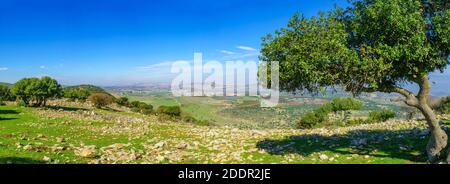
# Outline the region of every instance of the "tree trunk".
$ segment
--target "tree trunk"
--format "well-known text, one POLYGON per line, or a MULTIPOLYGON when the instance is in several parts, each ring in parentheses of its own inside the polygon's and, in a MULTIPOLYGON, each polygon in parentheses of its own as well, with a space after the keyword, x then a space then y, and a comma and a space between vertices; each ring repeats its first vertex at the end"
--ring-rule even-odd
POLYGON ((420 110, 424 116, 431 134, 431 137, 427 146, 427 150, 428 162, 435 163, 444 159, 444 155, 448 157, 446 159, 450 162, 450 157, 445 154, 445 150, 447 146, 448 137, 445 131, 441 127, 436 115, 432 109, 429 105, 429 97, 431 86, 427 75, 421 75, 416 81, 420 88, 420 89, 417 95, 406 89, 399 87, 394 86, 386 91, 398 93, 402 95, 406 98, 405 103, 410 106, 416 108, 420 110))
POLYGON ((444 157, 445 153, 445 149, 447 145, 448 137, 446 133, 441 127, 437 118, 435 114, 428 104, 421 104, 419 108, 425 117, 426 120, 430 131, 431 132, 431 136, 427 146, 427 151, 428 161, 432 163, 434 163, 440 160, 444 157))

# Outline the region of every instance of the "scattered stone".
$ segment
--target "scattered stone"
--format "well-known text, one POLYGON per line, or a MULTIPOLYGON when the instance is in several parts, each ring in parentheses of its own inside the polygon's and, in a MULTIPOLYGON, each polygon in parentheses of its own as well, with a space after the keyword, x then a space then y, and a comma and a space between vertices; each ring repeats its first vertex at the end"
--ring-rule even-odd
POLYGON ((154 145, 153 148, 156 149, 160 149, 164 147, 165 145, 166 147, 166 143, 167 142, 163 141, 161 142, 160 142, 154 145))
POLYGON ((183 142, 180 143, 175 146, 177 149, 186 149, 189 145, 187 143, 183 142))
POLYGON ((94 145, 90 146, 85 146, 78 148, 77 147, 74 151, 75 155, 85 158, 92 158, 96 156, 96 146, 94 145))
POLYGON ((161 162, 165 160, 166 158, 163 156, 157 156, 156 159, 158 162, 161 162))
POLYGON ((65 139, 62 137, 57 137, 56 140, 59 144, 60 143, 65 142, 65 139))
POLYGON ((319 158, 322 160, 326 160, 330 158, 326 155, 324 154, 320 154, 322 155, 319 155, 319 158))
POLYGON ((32 146, 28 144, 29 145, 24 146, 23 149, 29 151, 33 150, 33 146, 32 146))
POLYGON ((49 157, 45 156, 44 155, 43 161, 48 162, 52 161, 51 160, 49 157))

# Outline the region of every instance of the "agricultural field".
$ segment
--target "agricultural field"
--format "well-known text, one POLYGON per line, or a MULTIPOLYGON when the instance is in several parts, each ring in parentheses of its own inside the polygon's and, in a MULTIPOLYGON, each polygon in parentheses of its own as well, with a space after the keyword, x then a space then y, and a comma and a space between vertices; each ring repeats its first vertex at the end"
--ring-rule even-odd
POLYGON ((107 110, 101 110, 93 108, 87 105, 74 102, 52 101, 49 108, 36 108, 18 107, 12 104, 0 107, 0 163, 89 163, 93 164, 104 163, 309 163, 425 163, 426 157, 423 152, 428 138, 428 133, 423 122, 419 121, 407 121, 393 120, 382 123, 328 129, 324 128, 307 130, 291 129, 242 129, 225 126, 201 126, 179 121, 162 121, 155 115, 144 115, 131 112, 127 109, 113 106, 107 110))
MULTIPOLYGON (((171 106, 180 105, 183 112, 188 113, 198 119, 210 121, 213 124, 223 126, 229 126, 237 128, 262 129, 268 128, 272 129, 283 128, 296 128, 296 122, 301 115, 318 107, 328 102, 337 97, 342 97, 349 94, 335 93, 331 93, 327 95, 317 96, 306 96, 285 95, 281 97, 279 106, 272 108, 264 108, 260 107, 260 101, 259 97, 251 97, 247 96, 241 97, 173 97, 169 90, 154 92, 149 91, 145 92, 123 93, 109 91, 113 94, 127 97, 132 101, 136 100, 152 104, 156 108, 162 105, 171 106)), ((363 97, 359 98, 364 104, 363 108, 359 111, 353 113, 353 117, 366 117, 369 111, 384 109, 390 109, 396 112, 396 116, 400 119, 405 119, 409 110, 402 102, 391 102, 396 97, 388 96, 381 96, 379 97, 363 97)))

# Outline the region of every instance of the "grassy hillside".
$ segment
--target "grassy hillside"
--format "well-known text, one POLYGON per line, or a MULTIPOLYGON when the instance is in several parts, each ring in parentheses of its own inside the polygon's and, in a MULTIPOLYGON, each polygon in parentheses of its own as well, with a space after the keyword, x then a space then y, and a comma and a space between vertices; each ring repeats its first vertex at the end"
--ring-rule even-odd
POLYGON ((92 93, 106 93, 106 91, 102 88, 97 86, 91 85, 79 85, 77 86, 72 86, 64 87, 65 92, 66 91, 68 91, 77 90, 75 91, 85 90, 92 93))
POLYGON ((6 86, 10 87, 14 85, 13 84, 2 82, 0 82, 0 85, 6 86))
POLYGON ((100 110, 94 109, 75 102, 51 102, 50 104, 59 104, 59 108, 36 109, 11 106, 0 106, 0 163, 201 163, 356 163, 421 163, 426 159, 423 153, 428 137, 423 122, 407 121, 392 121, 384 123, 332 129, 297 130, 291 129, 268 129, 264 130, 240 129, 224 127, 208 127, 179 122, 162 121, 155 115, 147 116, 130 112, 126 109, 100 110))

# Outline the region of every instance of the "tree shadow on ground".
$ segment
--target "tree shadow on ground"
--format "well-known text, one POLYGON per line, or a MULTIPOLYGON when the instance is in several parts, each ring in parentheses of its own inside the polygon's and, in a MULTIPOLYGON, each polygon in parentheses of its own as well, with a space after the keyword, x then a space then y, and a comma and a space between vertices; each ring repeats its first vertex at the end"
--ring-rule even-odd
POLYGON ((19 114, 19 112, 15 110, 0 110, 0 114, 19 114))
POLYGON ((84 108, 72 107, 56 106, 48 106, 45 108, 53 110, 69 111, 83 111, 88 110, 84 108))
POLYGON ((354 154, 363 155, 368 155, 372 157, 385 158, 394 158, 407 160, 415 162, 426 162, 425 148, 428 141, 429 135, 428 131, 426 130, 416 128, 414 129, 395 131, 371 130, 355 130, 343 135, 325 136, 314 134, 288 137, 281 140, 275 140, 267 139, 257 143, 257 147, 264 150, 273 155, 298 154, 304 156, 308 156, 314 153, 325 151, 332 152, 338 154, 346 154, 350 155, 354 154))
POLYGON ((15 157, 0 157, 0 164, 45 164, 46 162, 29 158, 15 157))
POLYGON ((9 120, 16 120, 18 118, 6 118, 0 117, 0 121, 9 120))
POLYGON ((110 107, 102 107, 104 108, 100 108, 103 110, 113 112, 122 112, 118 110, 110 107))

